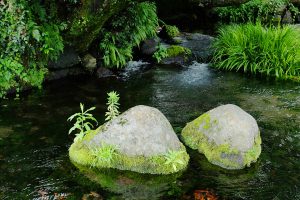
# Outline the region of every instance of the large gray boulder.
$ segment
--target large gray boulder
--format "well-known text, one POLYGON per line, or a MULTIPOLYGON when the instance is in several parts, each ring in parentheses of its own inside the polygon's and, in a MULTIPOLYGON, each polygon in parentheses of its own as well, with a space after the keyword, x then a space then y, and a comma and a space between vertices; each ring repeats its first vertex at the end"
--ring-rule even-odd
POLYGON ((227 169, 241 169, 256 161, 261 152, 261 139, 259 129, 256 120, 249 114, 244 111, 236 105, 229 104, 227 105, 223 105, 209 111, 199 117, 186 125, 182 132, 182 135, 185 143, 193 149, 198 149, 199 152, 204 154, 211 163, 215 164, 227 169))
POLYGON ((172 127, 168 120, 166 118, 158 109, 141 105, 140 106, 136 106, 130 109, 117 118, 104 125, 104 128, 99 130, 92 140, 87 143, 87 147, 93 148, 99 146, 103 143, 114 145, 123 153, 129 156, 149 156, 162 154, 166 154, 169 150, 176 151, 180 150, 181 144, 172 127))
POLYGON ((166 174, 176 172, 185 168, 188 162, 189 158, 186 152, 185 148, 179 140, 169 122, 161 112, 155 108, 140 105, 130 109, 114 119, 106 123, 94 131, 89 133, 81 140, 75 142, 70 149, 70 159, 79 164, 94 166, 100 168, 106 168, 110 167, 120 169, 130 170, 143 173, 166 174), (111 160, 103 162, 104 150, 111 149, 111 160))

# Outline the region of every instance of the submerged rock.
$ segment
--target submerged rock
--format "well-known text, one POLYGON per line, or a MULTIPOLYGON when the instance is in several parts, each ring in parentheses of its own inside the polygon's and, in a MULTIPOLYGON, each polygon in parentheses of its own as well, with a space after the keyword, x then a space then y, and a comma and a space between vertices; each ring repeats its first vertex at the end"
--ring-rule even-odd
POLYGON ((235 105, 230 104, 226 105, 220 106, 207 112, 188 124, 186 126, 182 131, 182 136, 186 144, 193 149, 198 149, 199 152, 205 155, 209 162, 227 169, 241 169, 246 166, 250 166, 251 163, 256 161, 261 152, 261 139, 259 129, 256 120, 250 115, 237 106, 235 105))
POLYGON ((83 57, 82 62, 83 66, 86 70, 91 71, 93 71, 97 66, 97 61, 95 57, 94 58, 91 54, 87 54, 83 57))
POLYGON ((104 78, 114 76, 114 73, 109 69, 103 67, 99 67, 96 72, 96 77, 99 78, 104 78))
POLYGON ((148 39, 142 42, 141 49, 140 49, 142 54, 148 56, 152 56, 155 52, 157 49, 157 47, 159 43, 159 39, 157 38, 150 38, 152 39, 148 39))
POLYGON ((58 58, 56 61, 50 61, 47 67, 48 69, 53 70, 58 70, 62 69, 73 68, 77 65, 79 65, 81 61, 79 56, 78 54, 73 48, 69 47, 65 47, 63 52, 58 58))
POLYGON ((213 52, 212 45, 214 38, 208 35, 206 35, 198 33, 185 33, 180 37, 178 39, 180 42, 181 40, 180 45, 182 46, 191 49, 194 59, 199 62, 210 62, 213 52))
POLYGON ((70 148, 70 156, 71 160, 78 164, 98 167, 99 168, 114 168, 124 170, 129 170, 142 173, 161 174, 168 174, 176 172, 186 168, 189 158, 185 148, 179 140, 169 122, 161 112, 155 108, 140 105, 133 107, 116 118, 106 123, 94 131, 89 132, 83 139, 75 142, 70 148))

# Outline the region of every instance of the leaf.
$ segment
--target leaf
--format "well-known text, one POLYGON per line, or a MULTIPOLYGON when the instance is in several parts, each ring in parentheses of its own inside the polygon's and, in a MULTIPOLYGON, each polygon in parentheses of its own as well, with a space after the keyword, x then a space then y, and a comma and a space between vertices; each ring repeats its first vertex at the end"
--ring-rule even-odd
POLYGON ((32 34, 33 38, 39 42, 41 37, 39 30, 36 29, 32 31, 32 34))
POLYGON ((73 126, 69 131, 68 134, 72 133, 77 127, 73 126))
POLYGON ((84 111, 84 104, 80 103, 80 107, 82 114, 84 111))
POLYGON ((90 131, 91 129, 88 123, 85 123, 84 126, 86 130, 86 131, 90 131))
POLYGON ((75 117, 80 115, 80 113, 76 113, 74 114, 67 119, 67 121, 72 121, 74 118, 75 117))
POLYGON ((92 107, 87 110, 84 112, 87 113, 88 112, 96 109, 96 107, 92 107))

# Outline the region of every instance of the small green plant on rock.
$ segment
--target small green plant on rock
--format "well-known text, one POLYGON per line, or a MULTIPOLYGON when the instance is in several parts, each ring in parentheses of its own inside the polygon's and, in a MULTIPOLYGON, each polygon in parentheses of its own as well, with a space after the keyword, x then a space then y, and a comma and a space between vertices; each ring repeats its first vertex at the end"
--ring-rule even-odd
POLYGON ((167 154, 166 153, 165 158, 166 160, 165 165, 172 165, 172 166, 175 172, 176 170, 177 172, 177 167, 180 165, 184 165, 184 161, 182 159, 182 153, 183 155, 184 151, 175 151, 169 150, 167 154))
POLYGON ((92 151, 92 155, 96 158, 94 158, 94 162, 92 163, 92 167, 95 167, 99 165, 102 166, 111 166, 111 164, 113 160, 115 155, 117 155, 116 149, 113 145, 109 145, 104 143, 102 143, 101 147, 97 149, 93 149, 92 151))
POLYGON ((82 140, 85 135, 86 135, 87 131, 89 131, 94 127, 92 123, 90 122, 96 122, 96 124, 98 124, 97 120, 93 117, 93 115, 89 113, 90 111, 95 110, 95 107, 92 107, 84 111, 84 104, 80 103, 80 106, 81 112, 73 114, 73 115, 68 118, 68 121, 71 121, 76 118, 76 122, 74 124, 72 128, 70 128, 69 133, 70 135, 73 131, 77 130, 80 132, 78 133, 77 133, 75 138, 74 141, 75 142, 79 140, 82 140))
POLYGON ((114 91, 107 93, 108 96, 107 101, 108 99, 107 106, 108 104, 107 110, 109 110, 105 113, 106 119, 104 120, 109 121, 113 119, 119 115, 120 114, 119 109, 119 100, 120 98, 118 93, 114 91))

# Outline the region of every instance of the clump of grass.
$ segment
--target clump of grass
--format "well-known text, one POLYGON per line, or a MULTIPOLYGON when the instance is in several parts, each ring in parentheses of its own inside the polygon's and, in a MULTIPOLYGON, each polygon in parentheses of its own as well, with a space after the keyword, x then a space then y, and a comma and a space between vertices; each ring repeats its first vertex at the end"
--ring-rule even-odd
POLYGON ((291 26, 275 27, 271 26, 267 28, 263 27, 260 23, 248 23, 243 25, 231 25, 221 28, 218 36, 213 45, 215 52, 212 61, 213 67, 220 69, 231 71, 242 71, 246 73, 259 74, 275 77, 279 79, 299 79, 300 73, 300 32, 295 27, 291 26))
POLYGON ((91 150, 92 154, 94 157, 94 162, 90 165, 94 167, 98 165, 102 165, 111 166, 112 160, 113 162, 114 157, 117 153, 116 152, 116 147, 103 143, 102 142, 101 148, 91 150))

